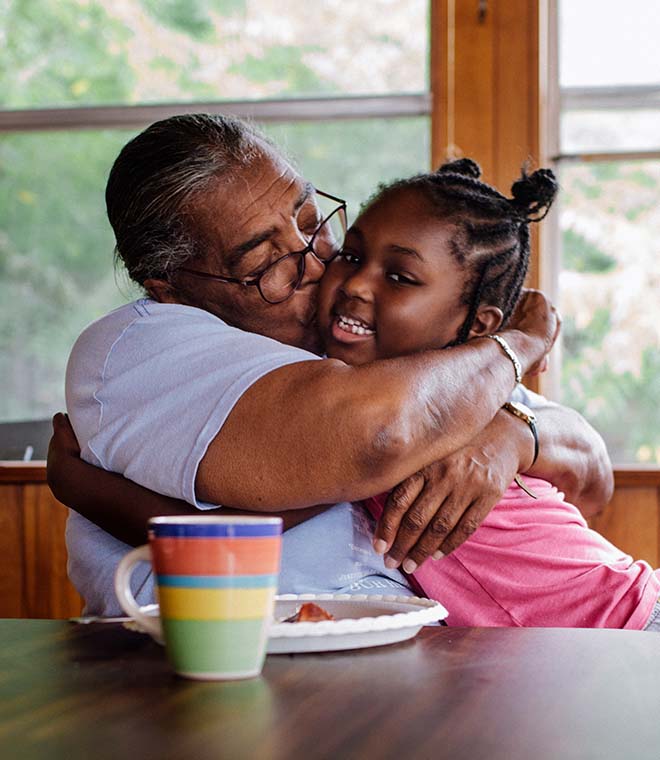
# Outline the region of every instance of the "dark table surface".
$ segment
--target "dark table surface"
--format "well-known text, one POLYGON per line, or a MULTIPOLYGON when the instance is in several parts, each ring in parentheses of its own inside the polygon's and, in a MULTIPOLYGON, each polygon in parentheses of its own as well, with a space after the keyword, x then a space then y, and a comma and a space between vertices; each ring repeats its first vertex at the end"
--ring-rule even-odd
POLYGON ((261 678, 243 682, 207 683, 182 680, 170 672, 162 649, 145 636, 110 624, 79 625, 62 621, 4 620, 0 622, 0 759, 22 758, 135 758, 269 758, 442 758, 484 760, 608 758, 660 759, 660 636, 652 633, 596 630, 542 629, 466 629, 426 628, 412 641, 384 647, 337 653, 269 656, 261 678))

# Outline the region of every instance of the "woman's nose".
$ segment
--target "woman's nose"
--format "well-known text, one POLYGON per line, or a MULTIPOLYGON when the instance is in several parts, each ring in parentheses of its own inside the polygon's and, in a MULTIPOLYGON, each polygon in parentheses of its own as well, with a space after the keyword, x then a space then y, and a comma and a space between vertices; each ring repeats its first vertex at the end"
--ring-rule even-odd
POLYGON ((320 281, 325 271, 326 265, 319 259, 311 249, 305 253, 305 272, 301 284, 311 283, 315 283, 320 281))

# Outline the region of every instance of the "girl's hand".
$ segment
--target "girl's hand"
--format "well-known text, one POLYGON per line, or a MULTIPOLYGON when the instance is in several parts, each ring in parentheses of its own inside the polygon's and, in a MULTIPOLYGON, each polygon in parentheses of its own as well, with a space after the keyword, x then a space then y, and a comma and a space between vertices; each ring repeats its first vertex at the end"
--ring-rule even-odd
POLYGON ((561 318, 557 310, 548 298, 541 291, 532 289, 523 289, 521 297, 507 325, 502 334, 506 337, 508 331, 519 331, 532 341, 532 351, 524 351, 518 356, 523 364, 524 373, 533 375, 541 373, 547 365, 547 357, 558 337, 561 326, 561 318))
POLYGON ((71 479, 70 474, 71 468, 79 464, 80 448, 74 432, 67 415, 62 413, 56 413, 53 418, 53 434, 49 443, 47 458, 47 475, 48 483, 52 491, 57 498, 67 504, 68 487, 71 479))

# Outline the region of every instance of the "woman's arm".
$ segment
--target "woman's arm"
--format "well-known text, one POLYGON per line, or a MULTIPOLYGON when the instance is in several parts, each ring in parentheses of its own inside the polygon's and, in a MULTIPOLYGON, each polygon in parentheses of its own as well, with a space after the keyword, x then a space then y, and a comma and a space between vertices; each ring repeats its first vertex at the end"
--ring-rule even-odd
MULTIPOLYGON (((611 498, 614 488, 614 481, 611 463, 603 439, 579 413, 569 408, 548 402, 545 406, 534 408, 539 436, 539 456, 536 463, 525 472, 529 474, 549 481, 566 495, 567 500, 579 508, 585 517, 590 517, 601 511, 611 498)), ((520 428, 526 424, 514 418, 520 428)))
POLYGON ((411 572, 411 561, 417 566, 438 551, 446 555, 462 544, 478 527, 502 496, 516 474, 522 472, 547 480, 565 493, 568 500, 580 509, 585 517, 595 514, 607 504, 613 492, 613 474, 604 442, 595 430, 574 410, 549 402, 534 408, 539 438, 539 456, 534 466, 530 466, 534 452, 534 438, 527 423, 501 409, 490 424, 468 444, 440 461, 432 463, 401 483, 390 493, 375 532, 375 546, 397 565, 409 559, 404 568, 411 572))
MULTIPOLYGON (((353 367, 334 360, 303 362, 283 367, 264 376, 243 394, 206 452, 197 471, 196 491, 200 500, 254 510, 298 508, 315 504, 357 500, 389 489, 414 472, 464 446, 488 425, 510 394, 514 378, 513 365, 496 342, 483 337, 461 346, 353 367)), ((542 360, 554 342, 558 327, 556 312, 539 291, 527 291, 517 310, 511 328, 501 333, 519 357, 524 372, 542 360)))
MULTIPOLYGON (((312 507, 298 517, 302 520, 322 510, 317 505, 361 498, 390 488, 427 463, 461 447, 472 436, 483 429, 509 395, 513 381, 513 365, 494 341, 482 339, 460 347, 353 368, 334 361, 296 363, 270 373, 252 386, 237 403, 200 464, 196 485, 199 499, 257 512, 312 507)), ((178 514, 195 509, 174 499, 167 499, 77 460, 77 443, 75 455, 57 455, 57 445, 53 445, 49 459, 49 482, 57 498, 119 538, 135 543, 143 541, 145 521, 155 514, 178 514)), ((556 338, 557 321, 554 309, 539 292, 528 292, 517 310, 514 326, 503 334, 517 353, 525 370, 543 357, 556 338)), ((56 427, 54 444, 59 441, 56 427)))
MULTIPOLYGON (((49 486, 56 498, 117 538, 131 545, 139 545, 147 541, 147 519, 160 515, 164 516, 212 514, 229 515, 250 513, 246 510, 223 508, 202 512, 186 502, 156 493, 118 475, 93 466, 80 459, 80 450, 74 433, 65 415, 60 413, 53 417, 53 435, 49 444, 47 473, 49 486)), ((328 506, 318 506, 305 509, 271 514, 283 517, 285 530, 326 510, 328 506)))

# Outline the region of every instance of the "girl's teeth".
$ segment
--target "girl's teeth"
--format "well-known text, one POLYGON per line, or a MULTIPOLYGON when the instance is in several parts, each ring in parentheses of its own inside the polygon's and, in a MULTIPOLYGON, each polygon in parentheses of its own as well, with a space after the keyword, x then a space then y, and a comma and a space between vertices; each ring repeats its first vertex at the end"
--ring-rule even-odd
POLYGON ((374 334, 374 331, 364 327, 356 320, 352 319, 353 318, 338 317, 339 326, 344 330, 353 334, 366 335, 374 334))

